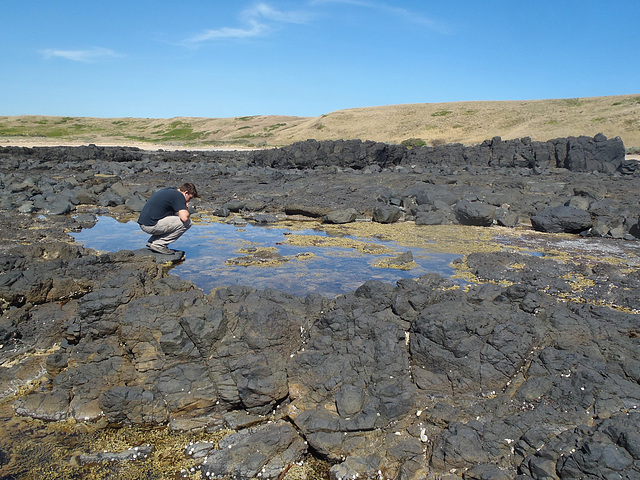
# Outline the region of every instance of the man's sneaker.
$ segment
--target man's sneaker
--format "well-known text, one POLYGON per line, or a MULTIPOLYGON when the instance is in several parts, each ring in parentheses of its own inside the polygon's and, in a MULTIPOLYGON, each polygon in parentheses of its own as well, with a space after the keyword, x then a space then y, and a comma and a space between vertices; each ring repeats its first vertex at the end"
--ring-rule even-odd
POLYGON ((151 250, 156 253, 169 255, 173 255, 175 252, 167 247, 166 246, 150 244, 147 244, 147 248, 151 250))

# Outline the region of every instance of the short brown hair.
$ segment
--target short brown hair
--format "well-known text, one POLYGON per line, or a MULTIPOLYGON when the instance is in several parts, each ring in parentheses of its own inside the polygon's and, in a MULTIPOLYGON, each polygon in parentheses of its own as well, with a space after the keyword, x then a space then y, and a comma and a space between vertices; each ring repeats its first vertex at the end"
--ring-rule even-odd
POLYGON ((198 195, 195 185, 192 183, 183 183, 179 188, 179 190, 185 193, 191 194, 194 198, 199 196, 198 195))

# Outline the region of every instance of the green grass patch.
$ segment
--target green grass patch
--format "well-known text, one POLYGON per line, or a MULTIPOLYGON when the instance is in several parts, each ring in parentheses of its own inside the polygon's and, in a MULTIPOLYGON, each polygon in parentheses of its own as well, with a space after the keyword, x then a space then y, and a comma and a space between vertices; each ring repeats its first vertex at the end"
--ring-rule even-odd
POLYGON ((262 138, 267 138, 273 135, 269 133, 261 133, 253 134, 249 133, 247 134, 234 137, 234 139, 241 139, 262 138))
POLYGON ((266 132, 272 131, 287 125, 286 123, 278 123, 263 128, 265 129, 263 130, 268 131, 266 132))
POLYGON ((638 97, 634 97, 618 101, 612 103, 612 106, 631 105, 633 105, 640 104, 640 96, 636 96, 638 97))
POLYGON ((447 110, 441 110, 431 114, 431 116, 435 117, 439 117, 446 116, 454 112, 447 110))
MULTIPOLYGON (((207 134, 204 132, 195 132, 190 124, 179 120, 171 122, 168 126, 169 130, 160 129, 152 131, 150 134, 159 137, 159 140, 168 141, 192 141, 201 139, 207 134)), ((143 141, 153 141, 146 137, 130 135, 124 137, 127 138, 143 141)), ((156 128, 160 127, 161 128, 166 127, 159 123, 156 128)))
POLYGON ((60 138, 77 134, 81 128, 75 128, 71 127, 67 128, 59 127, 39 127, 33 124, 29 126, 21 126, 0 128, 0 135, 13 136, 60 138))
POLYGON ((2 125, 4 126, 0 126, 0 135, 13 136, 24 136, 28 135, 25 130, 25 127, 12 127, 6 126, 2 125))
POLYGON ((43 134, 45 137, 52 138, 61 138, 73 135, 73 134, 77 132, 74 132, 68 128, 54 128, 50 130, 49 130, 43 134))
POLYGON ((206 133, 200 132, 194 132, 192 127, 187 126, 180 128, 174 128, 160 135, 163 140, 184 141, 189 141, 201 139, 206 133))
POLYGON ((246 145, 250 145, 250 144, 249 140, 245 138, 240 137, 236 139, 235 138, 233 142, 229 142, 229 144, 234 144, 246 146, 246 145))
POLYGON ((243 121, 248 121, 254 118, 256 118, 256 116, 245 116, 241 117, 236 117, 236 120, 243 121))
POLYGON ((62 117, 61 119, 54 123, 58 124, 62 124, 67 123, 67 122, 77 120, 73 117, 62 117))
POLYGON ((243 127, 239 127, 238 130, 245 129, 253 128, 250 126, 241 126, 243 127))

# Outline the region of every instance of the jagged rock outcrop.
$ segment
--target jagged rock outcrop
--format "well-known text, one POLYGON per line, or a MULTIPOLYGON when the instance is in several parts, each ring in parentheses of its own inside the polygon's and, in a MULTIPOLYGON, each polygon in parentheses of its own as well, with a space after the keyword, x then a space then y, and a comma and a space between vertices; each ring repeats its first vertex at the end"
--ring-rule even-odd
MULTIPOLYGON (((631 478, 640 474, 640 357, 637 307, 640 303, 640 275, 632 257, 625 263, 567 261, 509 250, 471 254, 461 260, 479 284, 460 285, 434 274, 390 284, 364 279, 360 288, 331 299, 314 294, 299 298, 280 291, 237 286, 202 291, 172 275, 155 256, 126 251, 100 254, 70 243, 69 231, 92 226, 99 214, 130 215, 158 185, 173 184, 178 175, 198 178, 202 210, 233 212, 270 222, 283 212, 334 221, 369 219, 381 223, 414 220, 417 224, 538 225, 541 229, 604 237, 603 242, 635 244, 638 234, 637 174, 620 160, 620 141, 595 136, 539 142, 490 140, 473 148, 459 145, 410 149, 367 142, 306 142, 279 150, 255 152, 159 152, 90 146, 81 148, 1 149, 0 210, 0 391, 3 399, 12 398, 15 414, 48 421, 88 422, 95 425, 164 427, 180 431, 234 429, 218 446, 206 443, 191 445, 185 453, 196 460, 203 477, 280 478, 309 454, 329 463, 331 478, 535 478, 631 478), (72 216, 43 209, 58 202, 83 211, 72 216), (14 399, 16 379, 33 388, 14 399), (557 212, 556 227, 542 221, 557 212)), ((89 461, 122 457, 115 454, 83 457, 89 461)))

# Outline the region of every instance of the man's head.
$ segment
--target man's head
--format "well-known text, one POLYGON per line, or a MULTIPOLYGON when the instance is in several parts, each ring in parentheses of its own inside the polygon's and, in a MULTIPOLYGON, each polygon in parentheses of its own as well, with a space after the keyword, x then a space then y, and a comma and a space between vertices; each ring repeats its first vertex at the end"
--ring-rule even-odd
POLYGON ((180 191, 185 194, 187 194, 191 196, 191 198, 195 198, 199 196, 198 195, 195 185, 192 183, 184 183, 177 189, 180 191))

